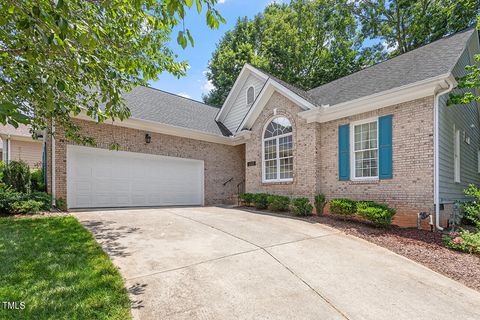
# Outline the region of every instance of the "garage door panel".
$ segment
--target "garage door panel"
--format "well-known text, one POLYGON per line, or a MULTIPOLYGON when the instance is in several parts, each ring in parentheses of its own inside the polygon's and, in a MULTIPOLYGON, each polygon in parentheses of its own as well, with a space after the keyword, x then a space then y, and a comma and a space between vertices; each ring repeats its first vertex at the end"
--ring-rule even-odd
POLYGON ((76 146, 67 146, 67 183, 68 203, 70 208, 145 206, 178 205, 201 205, 203 201, 203 161, 134 153, 110 151, 100 149, 76 146))

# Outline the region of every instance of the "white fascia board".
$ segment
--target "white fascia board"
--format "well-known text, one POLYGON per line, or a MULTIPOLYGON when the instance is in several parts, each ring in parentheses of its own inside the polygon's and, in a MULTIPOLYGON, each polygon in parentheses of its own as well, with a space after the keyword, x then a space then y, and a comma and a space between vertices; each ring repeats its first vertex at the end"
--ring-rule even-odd
MULTIPOLYGON (((152 121, 134 118, 129 118, 122 121, 113 121, 109 120, 104 122, 107 124, 150 132, 158 133, 175 136, 197 140, 221 144, 228 145, 238 145, 244 143, 249 137, 249 135, 243 134, 232 137, 227 137, 195 130, 161 123, 152 121)), ((83 110, 79 115, 74 118, 95 122, 95 120, 89 117, 83 110)))
POLYGON ((32 142, 36 142, 40 143, 43 141, 38 139, 36 140, 34 139, 30 136, 19 135, 11 134, 0 134, 0 138, 5 140, 7 139, 17 141, 32 142))
POLYGON ((436 89, 440 87, 445 87, 447 81, 455 81, 454 77, 450 73, 424 80, 371 95, 335 105, 318 107, 308 111, 300 112, 299 116, 307 121, 307 123, 316 122, 322 123, 358 114, 363 113, 406 102, 434 95, 436 89))
POLYGON ((246 128, 250 129, 253 124, 260 114, 264 107, 275 91, 278 92, 290 100, 298 105, 305 110, 309 110, 316 109, 316 106, 311 103, 298 95, 287 88, 280 84, 276 81, 270 78, 267 82, 257 98, 254 104, 250 109, 246 116, 238 128, 246 128))
POLYGON ((217 114, 215 120, 221 122, 223 122, 226 116, 230 110, 236 98, 248 77, 249 73, 253 73, 265 81, 267 82, 268 76, 259 70, 249 64, 245 64, 235 82, 219 112, 217 114))

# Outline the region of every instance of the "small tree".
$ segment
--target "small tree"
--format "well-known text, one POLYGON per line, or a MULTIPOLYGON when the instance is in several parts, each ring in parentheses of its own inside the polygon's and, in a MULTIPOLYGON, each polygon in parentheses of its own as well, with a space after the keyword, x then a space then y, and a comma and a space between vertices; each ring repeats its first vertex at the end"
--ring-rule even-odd
POLYGON ((30 192, 31 182, 31 175, 29 167, 25 162, 21 161, 11 161, 4 167, 3 172, 3 181, 6 185, 10 186, 16 190, 17 192, 28 193, 30 192))

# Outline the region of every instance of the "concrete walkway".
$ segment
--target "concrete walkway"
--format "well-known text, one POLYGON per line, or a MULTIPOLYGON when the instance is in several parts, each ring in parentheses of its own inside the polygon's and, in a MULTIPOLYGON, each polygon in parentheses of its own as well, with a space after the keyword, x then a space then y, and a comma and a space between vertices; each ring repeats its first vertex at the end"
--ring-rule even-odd
POLYGON ((214 207, 195 207, 81 212, 73 213, 92 231, 124 275, 133 303, 133 316, 137 319, 380 319, 480 319, 480 293, 387 250, 354 237, 348 236, 328 227, 294 219, 246 212, 239 210, 214 207))

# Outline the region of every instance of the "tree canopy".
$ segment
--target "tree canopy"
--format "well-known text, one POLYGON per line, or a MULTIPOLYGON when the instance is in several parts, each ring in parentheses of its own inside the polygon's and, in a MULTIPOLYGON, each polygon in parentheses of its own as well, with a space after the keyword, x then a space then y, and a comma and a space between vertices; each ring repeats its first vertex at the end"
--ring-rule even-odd
MULTIPOLYGON (((216 0, 109 0, 105 1, 89 0, 5 0, 0 2, 0 105, 0 123, 16 126, 20 123, 31 125, 34 130, 45 129, 50 120, 54 120, 56 125, 64 128, 68 138, 85 143, 88 138, 80 135, 70 116, 79 114, 83 106, 88 115, 101 121, 108 119, 126 119, 130 114, 121 97, 121 92, 130 90, 134 86, 146 83, 165 71, 177 76, 185 75, 187 63, 178 60, 174 52, 168 48, 167 43, 173 28, 182 23, 189 10, 204 13, 208 27, 215 28, 224 20, 215 8, 216 0)), ((178 33, 177 42, 183 47, 194 43, 191 32, 183 26, 178 33)))
POLYGON ((225 99, 241 69, 245 63, 250 63, 284 80, 301 88, 307 89, 317 86, 353 72, 378 59, 378 48, 364 50, 360 47, 363 39, 356 32, 358 26, 354 14, 354 5, 348 0, 295 0, 288 4, 280 4, 274 3, 266 7, 264 11, 251 20, 244 18, 238 20, 233 30, 227 32, 217 45, 208 67, 207 77, 215 87, 208 95, 204 96, 204 102, 219 107, 225 99))
POLYGON ((404 53, 439 39, 444 36, 457 32, 474 25, 480 6, 480 1, 476 0, 356 0, 356 11, 362 27, 362 32, 365 37, 378 38, 382 39, 393 55, 404 53))
POLYGON ((233 30, 227 32, 217 45, 208 66, 207 77, 215 88, 203 97, 206 103, 216 106, 222 105, 242 68, 245 63, 250 63, 285 81, 304 89, 310 89, 354 72, 364 67, 392 56, 406 52, 450 34, 457 32, 473 25, 480 6, 480 1, 475 0, 293 0, 288 4, 272 4, 266 7, 264 11, 251 20, 246 18, 238 20, 233 30))

